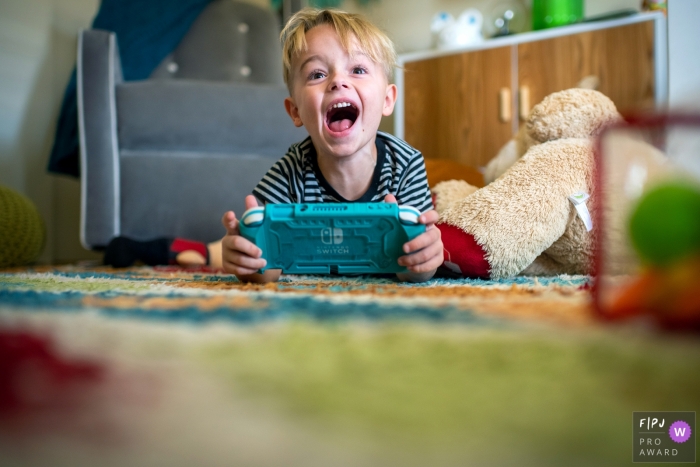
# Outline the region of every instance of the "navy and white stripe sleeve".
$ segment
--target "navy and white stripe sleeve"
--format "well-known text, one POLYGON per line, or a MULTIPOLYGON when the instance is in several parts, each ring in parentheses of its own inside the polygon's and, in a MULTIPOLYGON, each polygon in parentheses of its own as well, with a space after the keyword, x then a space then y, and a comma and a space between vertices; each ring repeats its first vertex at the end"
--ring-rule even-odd
POLYGON ((270 168, 262 179, 254 189, 252 194, 260 201, 273 204, 290 203, 297 203, 295 193, 299 192, 298 187, 299 183, 297 179, 300 171, 297 160, 294 146, 287 153, 270 168))
POLYGON ((428 184, 425 163, 421 153, 417 151, 410 159, 403 172, 397 191, 397 200, 399 204, 412 206, 416 208, 421 212, 426 212, 433 209, 432 198, 428 184))
POLYGON ((427 179, 427 174, 424 159, 421 153, 404 141, 392 135, 381 133, 381 136, 385 139, 393 154, 397 168, 400 174, 396 189, 395 195, 399 204, 412 206, 419 209, 422 213, 433 209, 432 198, 427 179))

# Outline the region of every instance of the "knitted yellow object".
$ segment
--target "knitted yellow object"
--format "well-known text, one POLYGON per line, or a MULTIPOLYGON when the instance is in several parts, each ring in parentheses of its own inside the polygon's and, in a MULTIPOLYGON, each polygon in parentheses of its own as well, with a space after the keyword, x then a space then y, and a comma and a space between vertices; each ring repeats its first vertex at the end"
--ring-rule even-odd
POLYGON ((0 186, 0 267, 8 267, 28 264, 35 260, 42 252, 46 237, 44 224, 34 204, 26 197, 6 187, 0 186))

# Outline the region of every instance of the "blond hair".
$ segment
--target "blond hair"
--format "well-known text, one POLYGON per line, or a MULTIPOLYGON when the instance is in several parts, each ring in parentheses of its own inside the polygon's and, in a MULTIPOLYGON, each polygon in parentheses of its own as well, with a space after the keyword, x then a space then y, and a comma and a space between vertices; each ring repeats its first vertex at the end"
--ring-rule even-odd
POLYGON ((386 34, 362 16, 337 10, 305 8, 293 15, 289 20, 282 31, 280 37, 283 48, 283 66, 284 80, 291 92, 292 68, 292 61, 293 57, 307 50, 306 32, 319 25, 328 24, 334 28, 344 49, 349 52, 353 35, 357 40, 361 51, 369 56, 371 60, 383 67, 388 81, 390 81, 396 64, 396 54, 393 43, 386 34))

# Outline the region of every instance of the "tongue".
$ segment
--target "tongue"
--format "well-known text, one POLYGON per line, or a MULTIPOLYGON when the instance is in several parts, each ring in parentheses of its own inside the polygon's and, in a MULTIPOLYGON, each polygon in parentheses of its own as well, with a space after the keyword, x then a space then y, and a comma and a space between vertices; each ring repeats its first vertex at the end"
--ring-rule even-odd
POLYGON ((351 127, 353 123, 352 120, 348 119, 341 119, 343 120, 338 120, 330 122, 329 124, 329 128, 334 132, 341 132, 351 127))

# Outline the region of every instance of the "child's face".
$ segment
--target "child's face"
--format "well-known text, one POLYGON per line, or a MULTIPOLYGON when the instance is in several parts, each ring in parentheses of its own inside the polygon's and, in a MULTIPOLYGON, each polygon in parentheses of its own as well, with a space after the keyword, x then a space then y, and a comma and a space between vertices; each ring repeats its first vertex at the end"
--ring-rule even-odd
POLYGON ((358 49, 356 40, 351 41, 350 53, 344 49, 333 27, 325 24, 313 28, 306 33, 307 50, 292 59, 292 78, 291 97, 285 100, 285 107, 297 127, 304 126, 309 133, 319 156, 347 157, 364 150, 374 151, 374 141, 382 117, 392 113, 396 97, 396 86, 388 83, 382 66, 376 63, 358 49))

